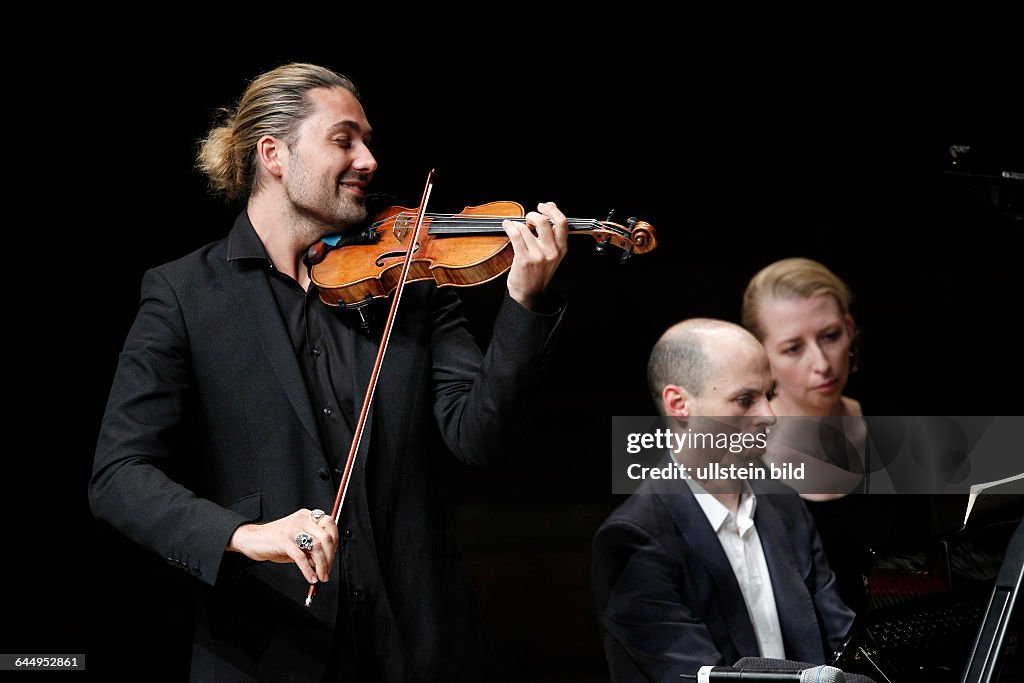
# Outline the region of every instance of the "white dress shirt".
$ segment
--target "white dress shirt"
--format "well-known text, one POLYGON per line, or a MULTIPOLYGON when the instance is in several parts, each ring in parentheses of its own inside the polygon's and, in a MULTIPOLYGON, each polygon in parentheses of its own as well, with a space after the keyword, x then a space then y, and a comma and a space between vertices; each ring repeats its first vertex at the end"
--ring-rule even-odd
POLYGON ((758 642, 761 656, 767 658, 784 659, 785 655, 778 613, 764 552, 754 522, 756 498, 748 484, 744 482, 738 511, 736 515, 701 487, 697 481, 686 479, 688 484, 717 536, 735 574, 758 642))

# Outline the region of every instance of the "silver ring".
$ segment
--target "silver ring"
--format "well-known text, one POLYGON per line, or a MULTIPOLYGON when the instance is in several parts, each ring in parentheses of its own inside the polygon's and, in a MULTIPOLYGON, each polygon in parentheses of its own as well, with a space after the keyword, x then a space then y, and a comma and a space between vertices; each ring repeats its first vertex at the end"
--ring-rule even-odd
POLYGON ((310 511, 310 516, 312 521, 317 522, 326 514, 323 510, 319 509, 314 509, 310 511))
POLYGON ((305 532, 301 532, 295 537, 295 541, 298 547, 305 552, 309 552, 313 547, 313 537, 305 532))

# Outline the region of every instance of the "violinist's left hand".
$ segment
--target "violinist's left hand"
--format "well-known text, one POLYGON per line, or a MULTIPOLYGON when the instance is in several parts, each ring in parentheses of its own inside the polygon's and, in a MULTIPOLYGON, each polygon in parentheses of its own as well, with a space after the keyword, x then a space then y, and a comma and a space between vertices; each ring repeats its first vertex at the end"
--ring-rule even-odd
POLYGON ((527 309, 531 309, 545 291, 567 250, 568 220, 553 202, 538 204, 537 211, 527 213, 523 222, 504 220, 502 226, 512 243, 514 256, 507 282, 509 295, 527 309))

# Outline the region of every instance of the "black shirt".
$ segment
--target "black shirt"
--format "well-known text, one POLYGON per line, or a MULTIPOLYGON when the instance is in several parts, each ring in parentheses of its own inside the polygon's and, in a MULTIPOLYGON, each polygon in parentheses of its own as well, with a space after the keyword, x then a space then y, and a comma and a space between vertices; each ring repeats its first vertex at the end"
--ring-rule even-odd
MULTIPOLYGON (((291 277, 277 270, 250 221, 245 220, 250 229, 241 231, 232 243, 229 258, 257 261, 263 268, 297 358, 317 420, 321 439, 335 486, 340 485, 340 476, 352 442, 356 422, 355 399, 352 393, 352 348, 344 343, 343 326, 356 324, 354 320, 321 301, 314 285, 307 292, 291 277)), ((351 509, 364 508, 360 486, 350 486, 343 511, 339 555, 339 576, 346 584, 339 587, 339 608, 334 651, 323 680, 369 681, 376 678, 373 643, 370 638, 372 619, 381 617, 360 607, 366 583, 376 578, 376 572, 348 543, 361 532, 351 509), (353 571, 359 578, 346 576, 353 571)))
MULTIPOLYGON (((233 233, 227 260, 245 260, 264 271, 303 375, 310 400, 317 417, 321 440, 336 486, 353 437, 353 430, 362 397, 352 395, 360 389, 352 383, 352 373, 355 368, 355 350, 349 342, 353 334, 361 334, 356 316, 320 302, 315 286, 308 293, 293 279, 275 269, 257 233, 244 211, 239 217, 247 228, 233 233)), ((341 515, 339 556, 335 563, 343 585, 339 586, 339 610, 334 634, 335 644, 323 681, 380 681, 387 670, 400 671, 404 663, 395 648, 400 637, 396 620, 389 603, 372 538, 367 488, 357 479, 364 470, 356 465, 341 515)), ((565 305, 560 297, 545 294, 528 316, 545 315, 552 330, 565 305)), ((365 476, 373 479, 368 468, 365 476)))
POLYGON ((339 319, 338 308, 326 305, 320 300, 315 286, 306 291, 291 277, 276 269, 257 233, 253 229, 240 234, 242 238, 233 243, 232 258, 256 259, 265 263, 267 278, 293 347, 316 415, 324 448, 334 469, 340 468, 347 456, 353 435, 355 422, 354 398, 350 391, 352 385, 350 350, 346 348, 342 340, 342 325, 348 322, 339 319))

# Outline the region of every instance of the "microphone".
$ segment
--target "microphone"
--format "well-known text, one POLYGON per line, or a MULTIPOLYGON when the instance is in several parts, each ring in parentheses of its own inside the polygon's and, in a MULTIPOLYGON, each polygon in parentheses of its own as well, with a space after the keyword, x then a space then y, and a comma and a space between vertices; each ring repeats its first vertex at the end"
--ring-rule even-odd
POLYGON ((764 683, 846 683, 846 678, 844 672, 836 667, 821 665, 802 669, 785 669, 738 667, 703 666, 698 671, 696 680, 700 683, 713 683, 719 681, 760 681, 764 683))

